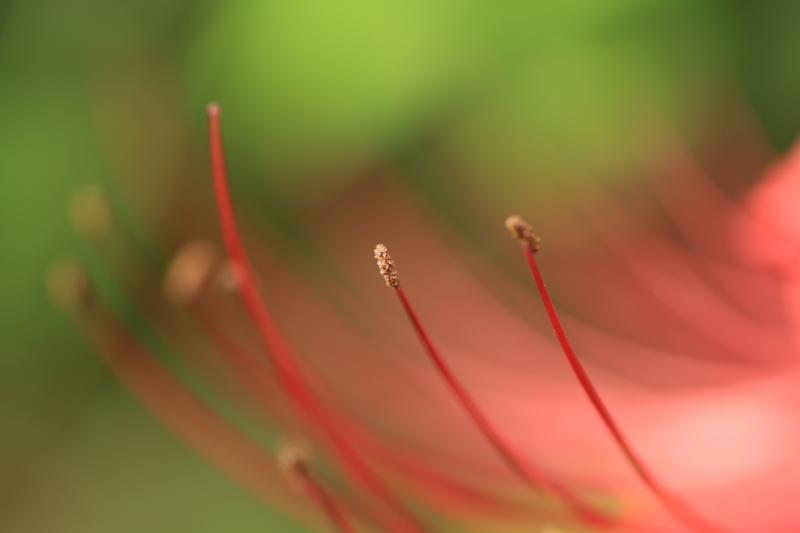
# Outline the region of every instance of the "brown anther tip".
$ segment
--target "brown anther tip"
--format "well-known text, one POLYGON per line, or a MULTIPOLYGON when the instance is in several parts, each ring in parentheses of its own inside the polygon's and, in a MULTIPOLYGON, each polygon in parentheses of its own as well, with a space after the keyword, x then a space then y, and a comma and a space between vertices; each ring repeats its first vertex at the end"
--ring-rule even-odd
POLYGON ((529 245, 533 252, 538 252, 541 247, 541 240, 533 231, 531 225, 519 216, 517 215, 511 215, 505 219, 505 226, 513 238, 514 238, 525 244, 529 245))
POLYGON ((380 273, 383 277, 387 285, 392 288, 397 289, 400 285, 395 263, 389 254, 386 246, 382 244, 377 244, 374 251, 374 256, 377 262, 378 268, 380 273))
POLYGON ((94 292, 86 270, 76 261, 69 259, 59 261, 52 265, 48 272, 46 281, 48 294, 52 302, 61 309, 70 313, 85 311, 91 308, 94 301, 94 292))
POLYGON ((85 238, 90 239, 99 239, 105 237, 111 229, 113 219, 112 210, 105 194, 102 189, 95 185, 89 185, 75 191, 70 200, 69 207, 69 219, 75 231, 85 238))
POLYGON ((163 281, 166 298, 173 304, 184 305, 195 300, 202 290, 206 287, 214 272, 217 264, 217 254, 214 245, 204 240, 195 240, 187 243, 176 253, 170 262, 163 281))
POLYGON ((310 457, 307 449, 303 446, 296 444, 282 444, 279 448, 276 454, 277 465, 289 486, 296 490, 301 490, 309 474, 310 464, 310 457))

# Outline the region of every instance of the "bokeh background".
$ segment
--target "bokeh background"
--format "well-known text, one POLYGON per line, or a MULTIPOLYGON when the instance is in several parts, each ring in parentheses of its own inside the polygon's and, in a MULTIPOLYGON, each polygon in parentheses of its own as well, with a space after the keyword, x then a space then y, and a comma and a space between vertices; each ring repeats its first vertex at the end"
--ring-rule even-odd
MULTIPOLYGON (((196 1, 4 0, 0 5, 0 482, 0 530, 14 532, 303 531, 278 509, 269 509, 197 457, 141 407, 111 377, 71 321, 48 301, 44 279, 50 263, 85 246, 67 222, 71 193, 85 184, 101 184, 117 198, 134 230, 146 241, 164 231, 165 212, 183 197, 209 196, 204 109, 209 100, 224 105, 227 143, 244 209, 279 231, 291 233, 294 220, 359 181, 382 178, 381 168, 395 168, 412 191, 480 246, 481 230, 474 227, 470 206, 501 213, 517 208, 520 195, 544 198, 543 209, 557 210, 562 187, 599 188, 631 178, 647 146, 637 133, 654 110, 697 146, 710 145, 724 132, 727 103, 751 113, 777 151, 791 146, 800 125, 799 3, 793 2, 728 2, 705 0, 641 0, 544 2, 308 0, 288 2, 260 0, 196 1)), ((201 220, 214 220, 214 212, 198 208, 193 214, 201 220)))

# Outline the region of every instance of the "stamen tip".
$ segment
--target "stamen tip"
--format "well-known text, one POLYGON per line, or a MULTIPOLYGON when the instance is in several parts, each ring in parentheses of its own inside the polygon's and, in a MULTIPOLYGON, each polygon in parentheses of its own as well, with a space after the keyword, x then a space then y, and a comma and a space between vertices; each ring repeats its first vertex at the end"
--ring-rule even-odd
POLYGON ((221 110, 219 104, 215 102, 210 102, 212 103, 207 104, 206 110, 209 117, 215 117, 219 115, 221 110))
POLYGON ((177 252, 171 260, 164 278, 164 289, 166 297, 174 304, 183 305, 194 301, 209 282, 217 264, 217 254, 213 244, 204 240, 195 240, 187 243, 177 252))
POLYGON ((514 214, 507 217, 505 221, 505 226, 511 235, 512 237, 529 246, 533 252, 538 252, 541 247, 541 239, 534 233, 530 224, 518 215, 514 214))
POLYGON ((294 489, 299 489, 303 486, 305 479, 308 475, 310 464, 310 457, 306 448, 298 444, 291 444, 285 443, 280 446, 276 454, 277 465, 280 471, 290 486, 294 489))
POLYGON ((380 273, 383 277, 387 285, 392 288, 397 289, 400 284, 395 264, 388 252, 388 248, 384 245, 379 243, 375 246, 374 254, 378 267, 380 273))

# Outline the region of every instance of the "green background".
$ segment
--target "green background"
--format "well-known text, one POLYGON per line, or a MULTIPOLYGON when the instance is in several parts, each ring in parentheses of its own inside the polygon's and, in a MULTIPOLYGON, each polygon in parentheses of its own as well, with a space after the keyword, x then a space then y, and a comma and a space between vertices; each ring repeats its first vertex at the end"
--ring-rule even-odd
MULTIPOLYGON (((0 418, 0 530, 18 532, 264 531, 301 529, 277 510, 267 508, 204 463, 139 407, 103 368, 69 318, 49 304, 43 279, 50 263, 83 247, 67 223, 68 200, 74 188, 87 183, 114 183, 142 236, 158 233, 165 205, 176 197, 168 176, 183 158, 205 161, 204 105, 211 100, 224 104, 229 158, 235 161, 241 190, 272 208, 261 214, 279 225, 299 206, 313 205, 344 187, 369 161, 402 161, 415 188, 433 198, 467 187, 498 206, 521 190, 546 189, 549 183, 529 178, 532 171, 596 186, 623 174, 639 148, 633 141, 641 106, 656 106, 689 137, 709 135, 709 108, 732 90, 754 109, 777 149, 790 147, 800 124, 799 4, 795 2, 718 2, 706 0, 645 0, 534 2, 317 0, 197 2, 193 1, 6 0, 0 7, 0 418), (458 182, 444 181, 431 171, 443 151, 467 168, 458 182)), ((206 186, 207 170, 198 165, 198 182, 206 186)))

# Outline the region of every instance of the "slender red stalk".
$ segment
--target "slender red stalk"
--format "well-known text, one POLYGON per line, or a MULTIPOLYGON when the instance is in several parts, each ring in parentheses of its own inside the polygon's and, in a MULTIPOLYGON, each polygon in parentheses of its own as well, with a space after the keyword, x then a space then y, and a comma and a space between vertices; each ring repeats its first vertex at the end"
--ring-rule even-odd
MULTIPOLYGON (((97 343, 99 354, 119 380, 168 427, 183 438, 192 448, 234 479, 238 481, 269 503, 274 503, 276 498, 282 498, 274 459, 247 435, 223 418, 175 377, 163 365, 131 332, 110 313, 99 307, 92 314, 101 327, 87 329, 90 338, 97 343)), ((313 477, 308 468, 294 468, 294 474, 310 497, 341 533, 351 533, 355 531, 347 518, 347 511, 360 518, 383 526, 369 510, 352 502, 341 503, 313 477)))
POLYGON ((721 532, 720 528, 709 523, 680 498, 662 486, 634 451, 603 401, 570 343, 537 263, 535 256, 538 246, 538 240, 526 239, 521 239, 524 253, 554 332, 572 370, 590 401, 633 469, 642 481, 653 493, 682 523, 696 531, 707 532, 721 532))
MULTIPOLYGON (((345 415, 342 407, 333 411, 342 413, 340 423, 351 439, 366 456, 370 456, 383 465, 412 483, 415 489, 423 492, 420 496, 450 505, 468 506, 474 511, 490 511, 502 514, 507 517, 513 515, 523 516, 530 511, 520 503, 507 501, 487 490, 478 489, 440 472, 408 454, 388 447, 378 439, 363 430, 359 421, 345 415)), ((256 355, 246 349, 208 314, 198 300, 194 300, 188 309, 240 381, 244 383, 249 395, 259 404, 263 413, 269 417, 276 416, 274 401, 267 392, 272 388, 271 375, 256 355)), ((320 396, 334 397, 333 391, 326 389, 320 396)), ((325 383, 321 377, 316 383, 325 383)))
POLYGON ((535 490, 544 489, 563 499, 576 514, 588 523, 597 526, 607 526, 611 524, 611 519, 595 510, 585 503, 567 487, 550 478, 517 454, 492 423, 448 365, 432 341, 401 286, 394 263, 385 246, 379 244, 374 251, 380 271, 388 286, 394 290, 410 322, 426 352, 444 381, 464 409, 490 444, 500 456, 509 469, 535 490))
POLYGON ((210 150, 215 192, 223 237, 229 256, 239 270, 241 286, 239 291, 249 315, 256 328, 266 352, 275 366, 279 381, 302 415, 312 423, 319 425, 330 441, 345 471, 371 494, 402 518, 403 524, 397 526, 399 530, 422 532, 424 528, 368 466, 349 442, 347 435, 328 414, 324 406, 316 397, 297 363, 297 359, 280 332, 259 292, 255 279, 255 275, 241 237, 229 188, 220 124, 220 111, 217 105, 208 105, 210 150))
POLYGON ((140 402, 149 408, 162 423, 181 437, 193 449, 229 476, 251 490, 266 502, 274 504, 276 498, 282 498, 278 473, 275 467, 273 457, 238 429, 223 418, 170 373, 168 369, 116 318, 96 303, 91 320, 85 323, 87 335, 95 347, 97 352, 109 368, 140 402))
POLYGON ((319 482, 314 477, 307 462, 299 452, 294 454, 295 450, 289 449, 279 459, 279 463, 286 462, 282 466, 287 469, 287 474, 296 484, 301 486, 303 490, 317 506, 339 533, 354 533, 355 529, 351 525, 344 510, 339 504, 331 493, 319 482))

